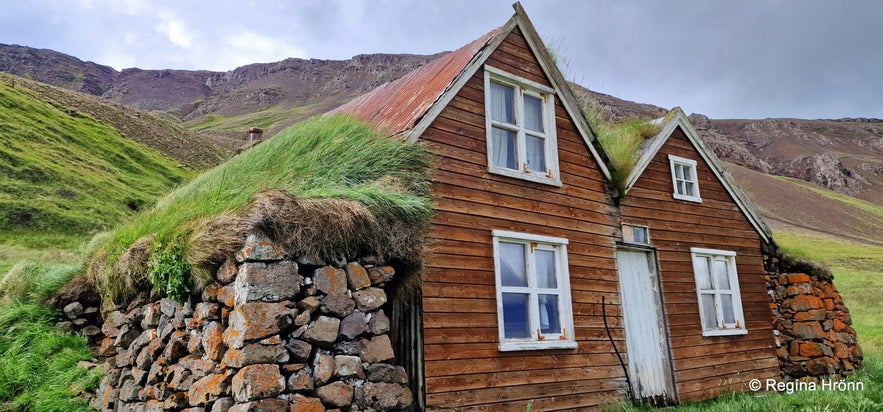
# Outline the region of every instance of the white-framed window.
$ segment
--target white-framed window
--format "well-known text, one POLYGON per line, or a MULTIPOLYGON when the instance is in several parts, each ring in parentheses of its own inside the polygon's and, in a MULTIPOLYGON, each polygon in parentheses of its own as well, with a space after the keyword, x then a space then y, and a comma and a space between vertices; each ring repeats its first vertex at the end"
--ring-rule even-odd
POLYGON ((650 246, 649 228, 645 226, 641 226, 628 224, 622 224, 623 237, 623 241, 627 243, 650 246))
POLYGON ((499 350, 504 351, 573 348, 577 347, 574 337, 567 254, 568 239, 545 236, 494 230, 493 236, 496 282, 497 312, 499 332, 499 350))
POLYGON ((673 197, 677 199, 701 203, 697 173, 697 161, 672 155, 669 155, 673 184, 673 197))
POLYGON ((729 251, 697 248, 691 248, 701 322, 704 336, 713 336, 747 334, 744 320, 735 261, 737 253, 729 251))
POLYGON ((557 186, 561 186, 558 163, 556 133, 554 89, 489 66, 485 66, 485 92, 488 168, 489 172, 557 186))

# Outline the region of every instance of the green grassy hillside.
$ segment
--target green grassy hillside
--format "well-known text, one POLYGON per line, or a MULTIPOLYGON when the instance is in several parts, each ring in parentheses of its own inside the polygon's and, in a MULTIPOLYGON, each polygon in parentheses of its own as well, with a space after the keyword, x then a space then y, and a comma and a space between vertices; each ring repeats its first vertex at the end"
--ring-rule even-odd
MULTIPOLYGON (((126 138, 106 120, 85 114, 70 105, 60 103, 24 82, 7 76, 0 81, 0 273, 4 273, 16 260, 26 257, 44 259, 47 251, 55 257, 64 259, 68 257, 63 251, 71 248, 98 232, 107 230, 142 209, 149 207, 159 197, 193 176, 195 172, 156 150, 126 138)), ((115 107, 106 107, 107 112, 123 110, 115 107)), ((114 113, 118 116, 131 116, 131 113, 114 113)))

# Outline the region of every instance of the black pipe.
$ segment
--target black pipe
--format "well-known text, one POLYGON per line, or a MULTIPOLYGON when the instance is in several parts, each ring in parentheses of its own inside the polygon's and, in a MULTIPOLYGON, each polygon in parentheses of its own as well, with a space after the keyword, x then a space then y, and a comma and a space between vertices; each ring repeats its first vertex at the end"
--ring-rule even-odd
POLYGON ((619 351, 616 346, 614 341, 608 324, 606 312, 606 296, 602 296, 602 315, 604 324, 608 337, 616 355, 623 369, 627 385, 627 392, 630 399, 635 399, 631 384, 629 375, 628 370, 625 364, 619 351))

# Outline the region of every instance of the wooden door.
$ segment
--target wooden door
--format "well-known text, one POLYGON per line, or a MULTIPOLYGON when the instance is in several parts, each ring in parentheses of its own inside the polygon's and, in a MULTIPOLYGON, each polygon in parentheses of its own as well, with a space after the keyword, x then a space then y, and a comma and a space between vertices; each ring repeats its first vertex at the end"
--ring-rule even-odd
POLYGON ((670 353, 661 301, 661 297, 655 262, 655 256, 653 251, 621 248, 617 250, 617 261, 620 279, 623 317, 626 335, 629 375, 633 396, 637 399, 659 406, 673 403, 675 399, 670 359, 670 353))

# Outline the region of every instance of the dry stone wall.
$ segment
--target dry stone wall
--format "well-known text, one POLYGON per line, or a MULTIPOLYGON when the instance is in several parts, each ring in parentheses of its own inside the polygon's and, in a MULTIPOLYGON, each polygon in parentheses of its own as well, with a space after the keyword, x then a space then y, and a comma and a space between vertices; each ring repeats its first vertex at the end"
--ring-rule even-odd
POLYGON ((863 357, 851 319, 849 312, 833 283, 803 274, 770 274, 767 279, 768 290, 772 300, 773 325, 782 377, 787 380, 832 378, 848 375, 861 365, 863 357))
POLYGON ((191 411, 390 411, 407 409, 413 403, 404 368, 392 364, 395 356, 389 335, 391 321, 383 309, 388 297, 384 288, 396 275, 392 267, 364 265, 354 262, 337 266, 311 267, 301 266, 265 236, 257 233, 250 235, 243 250, 223 264, 216 276, 217 283, 205 288, 200 297, 183 304, 167 299, 143 299, 106 316, 99 354, 106 357, 105 376, 93 405, 103 410, 130 411, 186 410, 191 411))

